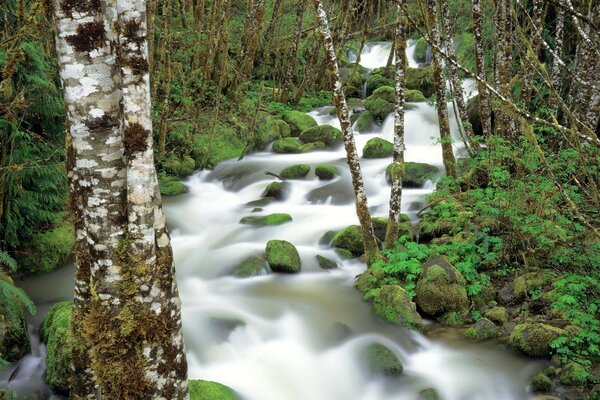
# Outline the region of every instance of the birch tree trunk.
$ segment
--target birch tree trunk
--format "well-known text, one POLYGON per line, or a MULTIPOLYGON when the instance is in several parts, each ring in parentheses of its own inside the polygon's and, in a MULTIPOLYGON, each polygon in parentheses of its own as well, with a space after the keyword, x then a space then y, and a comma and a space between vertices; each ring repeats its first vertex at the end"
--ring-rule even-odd
POLYGON ((162 208, 153 160, 151 111, 145 1, 106 0, 74 1, 55 0, 55 18, 57 26, 57 51, 69 122, 69 179, 72 192, 72 206, 77 226, 77 276, 72 328, 75 341, 73 399, 188 399, 187 369, 183 344, 179 303, 169 236, 162 208), (94 378, 99 393, 94 389, 94 378))
POLYGON ((432 51, 432 62, 434 86, 436 97, 436 107, 438 119, 444 166, 446 170, 446 174, 452 178, 456 177, 455 159, 454 157, 448 115, 448 109, 445 94, 445 81, 443 77, 442 56, 437 49, 442 48, 440 33, 438 26, 438 18, 436 0, 427 0, 428 11, 427 14, 428 24, 431 31, 431 37, 432 41, 435 45, 432 51))
POLYGON ((394 121, 394 145, 393 162, 391 170, 391 176, 392 184, 389 208, 389 216, 384 245, 385 248, 393 248, 398 238, 401 210, 402 194, 404 171, 404 152, 405 148, 404 133, 404 103, 405 101, 404 90, 406 82, 405 74, 406 56, 406 44, 407 24, 406 19, 402 17, 403 7, 406 7, 406 0, 397 0, 397 21, 396 34, 394 44, 394 49, 396 61, 395 92, 396 97, 394 121))
POLYGON ((492 132, 491 119, 491 109, 488 92, 484 82, 486 79, 486 75, 484 59, 483 43, 481 26, 482 16, 480 0, 471 0, 473 23, 473 32, 475 39, 475 47, 476 75, 480 78, 477 82, 479 103, 479 110, 481 117, 483 133, 484 137, 490 135, 492 132))
POLYGON ((302 35, 303 16, 306 5, 306 0, 299 0, 297 7, 295 27, 294 35, 289 52, 288 58, 286 62, 286 68, 284 76, 284 81, 281 93, 280 102, 286 103, 291 96, 290 95, 294 82, 295 74, 295 70, 297 62, 297 55, 302 35))
POLYGON ((342 128, 344 145, 347 155, 347 160, 351 174, 355 198, 355 204, 361 228, 368 265, 381 258, 378 246, 375 237, 373 227, 365 193, 363 179, 348 109, 339 72, 338 64, 333 41, 329 27, 326 13, 320 0, 313 0, 317 13, 317 18, 320 32, 325 48, 326 57, 333 82, 333 95, 338 117, 342 128))
POLYGON ((555 39, 555 46, 554 53, 555 55, 552 66, 552 83, 553 85, 559 93, 562 86, 561 62, 560 57, 562 57, 563 50, 564 30, 564 21, 565 13, 563 7, 556 7, 556 16, 555 39))

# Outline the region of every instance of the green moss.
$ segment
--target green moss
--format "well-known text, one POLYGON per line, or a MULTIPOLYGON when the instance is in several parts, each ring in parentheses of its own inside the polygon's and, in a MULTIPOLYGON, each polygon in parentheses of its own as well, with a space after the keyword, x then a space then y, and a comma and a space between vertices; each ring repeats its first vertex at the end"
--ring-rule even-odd
POLYGON ((338 267, 337 263, 335 261, 323 256, 317 254, 316 258, 320 268, 323 269, 334 269, 338 267))
POLYGON ((372 93, 375 90, 383 86, 389 86, 393 87, 394 85, 394 81, 380 74, 371 74, 367 79, 368 90, 372 93))
POLYGON ((424 389, 419 392, 419 396, 417 400, 439 400, 440 398, 438 394, 435 390, 436 389, 429 388, 428 389, 424 389))
POLYGON ((392 156, 394 149, 393 144, 385 140, 378 137, 376 137, 369 140, 365 145, 363 149, 363 157, 369 159, 380 158, 384 158, 392 156))
POLYGON ((322 180, 330 180, 334 178, 338 173, 338 169, 334 166, 329 164, 319 164, 315 169, 315 173, 318 178, 322 180))
MULTIPOLYGON (((285 182, 276 181, 271 183, 266 187, 263 197, 268 197, 277 199, 282 201, 286 197, 289 185, 285 182)), ((261 204, 255 203, 251 205, 256 205, 260 206, 261 204)))
POLYGON ((553 387, 552 381, 549 377, 542 373, 538 373, 532 378, 531 383, 531 388, 534 393, 547 392, 551 391, 553 387))
POLYGON ((438 318, 439 322, 446 326, 450 326, 455 327, 464 325, 467 319, 465 313, 461 311, 452 311, 442 315, 442 316, 438 318))
POLYGON ((395 88, 391 86, 382 86, 376 89, 375 89, 370 97, 383 99, 384 100, 390 103, 395 103, 396 99, 395 90, 395 88))
POLYGON ((317 124, 314 118, 302 112, 293 110, 285 112, 283 116, 283 120, 287 123, 291 131, 291 136, 297 137, 304 131, 310 128, 317 126, 317 124))
POLYGON ((381 287, 386 274, 380 269, 369 268, 361 274, 357 276, 354 284, 357 289, 366 294, 373 290, 381 287))
POLYGON ((426 98, 421 91, 417 90, 413 90, 407 89, 404 94, 405 96, 405 101, 408 102, 422 102, 426 101, 426 98))
POLYGON ((305 153, 310 152, 316 150, 321 150, 327 148, 328 146, 321 142, 314 142, 312 143, 308 143, 304 144, 300 147, 300 151, 301 153, 305 153))
POLYGON ((278 240, 272 240, 267 243, 266 250, 266 256, 268 264, 274 272, 291 273, 296 273, 301 271, 301 261, 297 250, 294 245, 286 241, 278 240))
POLYGON ((240 278, 245 278, 259 275, 263 274, 266 269, 266 261, 263 257, 259 256, 253 256, 245 260, 233 271, 233 275, 240 278))
MULTIPOLYGON (((344 85, 344 89, 347 96, 360 96, 362 92, 362 88, 365 81, 361 72, 362 66, 359 65, 356 70, 353 71, 353 65, 355 64, 350 64, 346 71, 346 75, 343 79, 344 85)), ((343 68, 339 71, 343 74, 343 68)))
MULTIPOLYGON (((388 218, 375 217, 371 219, 373 225, 374 231, 376 238, 383 242, 385 238, 387 230, 388 218)), ((399 236, 407 236, 412 239, 415 235, 412 225, 408 216, 404 214, 400 214, 399 219, 399 236)))
POLYGON ((182 178, 190 175, 194 173, 195 167, 195 161, 192 157, 186 156, 181 159, 173 155, 169 155, 162 163, 162 167, 165 172, 170 175, 182 178))
POLYGON ((289 127, 283 120, 277 120, 267 113, 261 112, 257 117, 253 148, 258 150, 262 150, 270 143, 280 138, 290 136, 289 131, 289 127), (288 134, 284 136, 281 133, 281 129, 280 122, 286 125, 288 130, 288 134))
POLYGON ((290 137, 285 138, 281 139, 275 141, 272 148, 275 153, 286 154, 293 154, 302 152, 301 148, 302 144, 298 139, 290 137))
POLYGON ((515 327, 510 336, 509 342, 512 347, 532 357, 547 357, 553 354, 553 350, 551 343, 558 338, 565 335, 564 330, 548 325, 540 323, 521 323, 515 327))
POLYGON ((358 256, 356 256, 350 251, 346 249, 340 248, 336 248, 334 249, 336 253, 340 258, 345 260, 350 259, 356 258, 358 256))
POLYGON ((556 275, 551 271, 543 270, 527 273, 515 279, 513 283, 515 296, 518 298, 522 298, 529 297, 530 293, 535 290, 539 290, 551 285, 556 275))
POLYGON ((369 346, 366 350, 365 357, 369 367, 369 370, 375 375, 390 377, 399 377, 403 372, 403 366, 398 357, 390 349, 383 345, 375 343, 369 346))
POLYGON ((373 307, 376 314, 388 322, 410 328, 421 329, 423 326, 423 322, 416 310, 416 305, 410 300, 410 296, 402 287, 395 285, 385 285, 379 289, 375 289, 370 291, 365 295, 364 299, 373 302, 373 307))
POLYGON ((288 123, 281 119, 276 119, 275 122, 277 124, 279 135, 281 138, 285 138, 291 136, 291 129, 288 123))
POLYGON ((432 66, 422 68, 406 68, 406 88, 413 90, 418 90, 426 97, 430 97, 433 93, 433 77, 432 66))
POLYGON ((482 341, 494 338, 499 336, 500 332, 498 328, 494 323, 489 320, 485 318, 480 318, 474 326, 468 329, 464 333, 465 337, 473 341, 482 341))
POLYGON ((223 126, 220 122, 217 126, 214 134, 209 133, 195 136, 191 155, 195 162, 197 168, 212 168, 221 162, 230 159, 239 157, 245 149, 246 145, 243 135, 238 135, 234 128, 223 126))
POLYGON ((56 214, 56 219, 54 228, 43 232, 34 233, 31 244, 31 253, 19 258, 20 267, 25 271, 33 273, 38 272, 50 272, 64 264, 71 254, 75 241, 75 231, 72 222, 67 213, 56 214))
POLYGON ((391 113, 393 112, 395 107, 393 103, 387 101, 379 97, 375 97, 371 96, 365 100, 364 105, 366 109, 372 114, 375 119, 381 122, 391 113))
MULTIPOLYGON (((410 162, 405 162, 404 164, 403 187, 410 188, 421 188, 429 180, 434 179, 439 172, 435 166, 426 163, 410 162)), ((394 164, 392 162, 386 169, 386 181, 391 184, 392 177, 391 175, 394 164)))
POLYGON ((286 168, 280 172, 280 176, 284 179, 301 179, 305 177, 311 169, 310 165, 304 164, 297 164, 299 165, 294 165, 286 168))
POLYGON ((568 386, 580 386, 585 385, 588 381, 590 376, 586 369, 581 365, 577 363, 573 362, 569 362, 563 369, 560 375, 560 380, 561 384, 568 386))
POLYGON ((422 37, 417 40, 414 56, 415 60, 419 62, 419 63, 423 63, 426 62, 427 56, 427 52, 428 44, 425 38, 422 37))
POLYGON ((231 388, 216 382, 200 380, 189 380, 190 400, 238 400, 239 398, 231 388))
POLYGON ((503 307, 494 307, 484 312, 484 316, 493 322, 500 325, 508 321, 508 314, 505 308, 503 307))
POLYGON ((48 385, 55 391, 59 393, 68 393, 69 389, 69 380, 71 376, 71 361, 72 343, 70 327, 72 305, 68 302, 62 302, 54 305, 50 310, 42 323, 41 334, 42 340, 47 344, 46 365, 46 371, 45 378, 48 385))
POLYGON ((330 125, 322 125, 307 129, 301 133, 299 138, 301 142, 306 143, 315 143, 319 142, 324 144, 328 146, 332 146, 341 143, 342 139, 342 132, 338 129, 330 125))
POLYGON ((375 118, 372 112, 367 110, 366 110, 361 113, 356 121, 356 125, 358 130, 361 132, 366 132, 372 130, 375 124, 375 118))
POLYGON ((468 303, 465 281, 459 271, 446 261, 440 258, 434 258, 425 264, 421 275, 416 286, 416 301, 420 308, 428 314, 435 316, 442 315, 446 313, 454 311, 459 312, 464 312, 468 303))
POLYGON ((265 216, 251 216, 243 217, 240 221, 240 223, 258 226, 271 226, 280 225, 292 221, 292 217, 288 214, 280 213, 276 213, 265 216))
POLYGON ((2 289, 0 296, 0 365, 4 362, 11 362, 16 361, 30 352, 30 344, 28 335, 27 326, 24 316, 24 307, 23 303, 11 290, 18 291, 19 289, 13 287, 9 289, 7 285, 13 285, 12 279, 0 272, 0 278, 4 282, 0 282, 0 289, 2 289))
POLYGON ((158 178, 159 186, 161 195, 168 197, 175 196, 183 194, 187 192, 187 187, 176 178, 171 176, 161 174, 158 178))
POLYGON ((333 247, 338 248, 344 249, 350 251, 353 255, 358 256, 364 254, 364 245, 361 228, 357 225, 354 225, 347 227, 334 236, 332 244, 333 247))

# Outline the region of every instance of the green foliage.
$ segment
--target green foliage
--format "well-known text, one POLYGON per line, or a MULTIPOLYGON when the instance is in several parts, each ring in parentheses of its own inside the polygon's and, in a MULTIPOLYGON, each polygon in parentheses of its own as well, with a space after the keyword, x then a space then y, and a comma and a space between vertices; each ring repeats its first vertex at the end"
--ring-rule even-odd
POLYGON ((53 390, 66 394, 69 390, 69 379, 71 375, 71 363, 72 341, 70 328, 72 304, 69 302, 62 302, 54 305, 49 311, 42 324, 41 333, 42 338, 47 345, 46 366, 47 368, 45 377, 48 384, 53 390))
POLYGON ((19 310, 24 306, 32 315, 36 315, 36 308, 32 301, 22 289, 15 287, 12 281, 8 276, 7 272, 16 271, 18 268, 16 261, 9 254, 4 251, 0 251, 0 310, 4 315, 8 316, 9 320, 14 323, 18 323, 18 318, 20 314, 19 310), (4 269, 8 267, 8 271, 4 269))
POLYGON ((190 400, 237 400, 238 397, 233 390, 226 386, 215 382, 199 380, 189 380, 190 396, 190 400))

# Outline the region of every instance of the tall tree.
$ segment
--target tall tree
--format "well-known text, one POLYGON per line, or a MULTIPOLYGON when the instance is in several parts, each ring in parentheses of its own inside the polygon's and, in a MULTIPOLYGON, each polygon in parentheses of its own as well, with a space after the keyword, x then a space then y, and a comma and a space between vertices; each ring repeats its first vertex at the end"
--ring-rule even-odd
POLYGON ((171 245, 164 215, 153 161, 152 132, 145 0, 127 1, 89 0, 85 1, 55 0, 54 7, 57 30, 56 43, 68 117, 69 171, 73 212, 77 221, 76 288, 72 328, 75 340, 75 379, 73 399, 96 399, 96 384, 103 399, 146 399, 151 398, 184 399, 188 397, 187 370, 181 325, 180 306, 175 278, 171 245))
POLYGON ((480 79, 477 80, 479 108, 481 116, 483 135, 486 136, 492 134, 491 119, 491 108, 488 91, 484 82, 486 78, 486 74, 484 60, 483 42, 482 33, 482 13, 480 0, 471 0, 473 24, 473 32, 475 40, 475 56, 476 74, 480 79))
POLYGON ((287 102, 290 97, 290 93, 294 84, 295 74, 295 70, 299 46, 302 35, 303 18, 306 5, 306 0, 299 0, 296 9, 296 18, 294 34, 285 65, 285 70, 282 89, 280 99, 283 103, 287 102))
POLYGON ((378 246, 376 240, 367 201, 361 169, 353 133, 347 104, 339 71, 338 63, 326 13, 320 0, 313 0, 316 9, 319 29, 324 44, 327 62, 333 83, 333 95, 338 117, 342 128, 344 145, 347 155, 347 160, 351 174, 355 198, 355 203, 357 214, 361 228, 367 260, 369 264, 381 258, 378 246))
POLYGON ((396 62, 395 87, 395 93, 396 97, 394 121, 394 147, 393 162, 391 172, 392 185, 389 208, 389 217, 385 239, 385 248, 392 248, 398 239, 400 219, 403 182, 404 174, 404 152, 405 148, 404 133, 404 103, 405 99, 404 90, 406 84, 405 67, 407 63, 406 54, 406 43, 407 23, 406 19, 402 15, 402 10, 406 5, 406 0, 397 0, 397 24, 395 38, 393 47, 394 49, 396 62))

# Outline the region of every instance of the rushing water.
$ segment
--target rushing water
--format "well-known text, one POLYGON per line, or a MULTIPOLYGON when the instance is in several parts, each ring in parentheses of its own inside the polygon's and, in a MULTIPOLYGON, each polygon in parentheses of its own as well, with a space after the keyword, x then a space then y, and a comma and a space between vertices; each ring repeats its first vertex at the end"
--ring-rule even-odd
MULTIPOLYGON (((343 148, 335 149, 304 154, 282 155, 266 152, 250 155, 242 161, 226 161, 211 171, 200 171, 186 181, 189 194, 165 200, 165 208, 171 228, 183 308, 183 319, 190 378, 212 380, 227 384, 248 400, 371 400, 416 399, 423 388, 435 388, 444 400, 523 400, 531 398, 527 391, 527 383, 537 364, 497 347, 470 344, 442 337, 432 339, 379 320, 352 286, 355 277, 366 267, 356 260, 342 260, 328 247, 319 243, 326 232, 357 223, 350 180, 343 148), (278 172, 284 168, 299 163, 309 164, 332 163, 340 169, 340 176, 331 181, 318 181, 313 169, 304 180, 290 181, 291 190, 286 200, 267 204, 257 215, 283 212, 291 214, 294 221, 280 226, 258 228, 238 223, 242 217, 254 214, 249 202, 260 198, 265 188, 273 179, 264 172, 278 172), (288 240, 297 246, 302 260, 302 273, 295 275, 266 274, 245 279, 233 278, 230 273, 248 256, 263 254, 266 242, 272 239, 288 240), (364 364, 364 350, 370 343, 383 343, 399 356, 406 368, 400 379, 377 378, 370 375, 364 364), (318 253, 335 260, 340 268, 325 271, 320 270, 315 257, 318 253)), ((443 170, 434 108, 420 102, 409 108, 406 115, 406 160, 430 163, 443 170)), ((50 303, 72 297, 73 275, 72 266, 47 275, 29 279, 21 284, 41 307, 42 316, 50 303)), ((22 392, 27 386, 40 391, 39 399, 50 398, 42 382, 44 346, 34 342, 34 354, 20 361, 21 374, 12 367, 0 378, 4 385, 22 392)), ((361 160, 370 209, 375 216, 385 216, 388 210, 389 190, 384 171, 390 160, 361 160)), ((423 189, 404 189, 402 209, 414 219, 434 185, 430 181, 423 189)), ((387 61, 390 44, 377 44, 366 49, 362 57, 366 65, 379 66, 387 61)), ((355 136, 360 151, 370 138, 378 136, 392 140, 394 119, 390 116, 379 129, 355 136)), ((330 114, 331 107, 325 107, 309 113, 321 124, 340 125, 330 114)), ((458 144, 455 149, 459 155, 463 150, 458 144)))

